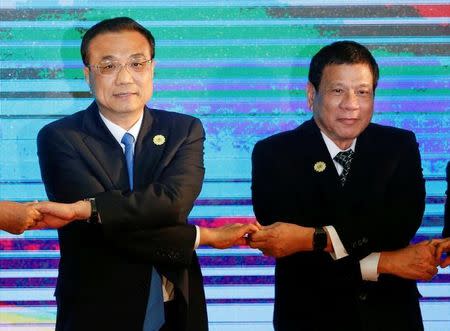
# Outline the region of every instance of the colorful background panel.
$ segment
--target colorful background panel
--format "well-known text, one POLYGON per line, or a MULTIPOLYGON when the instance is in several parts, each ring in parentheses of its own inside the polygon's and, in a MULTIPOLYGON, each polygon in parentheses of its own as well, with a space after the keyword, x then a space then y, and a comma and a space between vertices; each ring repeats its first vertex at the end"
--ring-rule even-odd
MULTIPOLYGON (((149 106, 195 115, 203 121, 207 135, 205 155, 207 173, 203 189, 190 218, 191 223, 211 226, 234 222, 249 222, 255 220, 251 205, 250 181, 251 171, 250 155, 255 142, 274 133, 293 128, 311 117, 305 98, 305 85, 310 58, 322 46, 336 40, 351 39, 365 44, 374 54, 381 68, 381 78, 377 92, 375 122, 406 128, 415 132, 420 144, 427 190, 427 204, 422 226, 414 240, 439 236, 442 229, 446 163, 450 158, 450 5, 443 1, 344 1, 328 0, 325 5, 317 5, 317 1, 275 0, 247 1, 96 1, 54 0, 16 1, 2 0, 0 6, 0 200, 28 201, 46 199, 38 168, 35 139, 38 131, 45 124, 86 107, 92 100, 83 78, 79 49, 81 38, 86 29, 101 19, 117 16, 130 16, 151 30, 156 38, 156 62, 155 92, 149 106)), ((0 231, 0 330, 53 331, 55 319, 55 303, 53 295, 59 258, 57 235, 54 230, 42 230, 15 236, 0 231)), ((211 331, 260 330, 272 330, 274 261, 255 250, 241 247, 222 251, 202 247, 198 249, 204 275, 211 331)), ((421 302, 426 330, 450 330, 450 269, 446 268, 430 282, 420 282, 421 302)))

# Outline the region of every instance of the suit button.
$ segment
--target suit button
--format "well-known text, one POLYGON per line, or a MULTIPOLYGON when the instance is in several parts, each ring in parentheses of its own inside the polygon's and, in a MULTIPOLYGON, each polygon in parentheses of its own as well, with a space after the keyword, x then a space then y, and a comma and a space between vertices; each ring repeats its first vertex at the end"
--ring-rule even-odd
POLYGON ((367 294, 366 292, 362 292, 359 294, 359 298, 361 301, 365 301, 367 298, 367 294))

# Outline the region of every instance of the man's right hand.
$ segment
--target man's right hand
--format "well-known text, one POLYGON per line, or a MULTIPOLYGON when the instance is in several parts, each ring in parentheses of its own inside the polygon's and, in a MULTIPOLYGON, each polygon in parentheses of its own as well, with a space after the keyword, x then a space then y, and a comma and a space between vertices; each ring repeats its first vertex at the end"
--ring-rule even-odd
POLYGON ((436 266, 435 254, 436 248, 430 241, 424 241, 417 244, 411 245, 395 251, 387 251, 381 252, 380 259, 378 265, 378 273, 383 273, 392 274, 406 279, 423 280, 430 280, 437 274, 438 270, 436 266))

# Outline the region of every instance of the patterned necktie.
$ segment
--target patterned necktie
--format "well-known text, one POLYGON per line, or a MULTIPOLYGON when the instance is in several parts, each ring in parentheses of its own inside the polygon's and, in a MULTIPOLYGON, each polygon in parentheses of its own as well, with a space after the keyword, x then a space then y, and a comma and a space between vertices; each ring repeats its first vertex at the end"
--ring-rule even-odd
POLYGON ((348 150, 344 152, 339 152, 334 158, 334 160, 340 164, 343 168, 342 172, 339 177, 340 182, 343 187, 346 181, 350 168, 354 153, 351 149, 348 150))
MULTIPOLYGON (((150 287, 150 292, 147 305, 143 331, 159 331, 165 322, 164 309, 164 302, 163 298, 161 277, 154 267, 152 269, 152 275, 150 287)), ((130 190, 133 190, 133 150, 134 138, 130 133, 125 133, 121 141, 125 146, 125 156, 128 170, 130 190)))

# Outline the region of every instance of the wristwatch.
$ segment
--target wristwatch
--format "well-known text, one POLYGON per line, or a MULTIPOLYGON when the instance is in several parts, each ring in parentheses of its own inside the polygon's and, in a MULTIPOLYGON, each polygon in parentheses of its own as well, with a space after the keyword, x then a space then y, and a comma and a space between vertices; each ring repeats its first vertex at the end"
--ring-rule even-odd
POLYGON ((99 219, 98 212, 96 204, 95 198, 88 198, 83 200, 90 202, 91 208, 91 214, 89 218, 87 220, 88 223, 93 224, 99 224, 99 219))
POLYGON ((323 227, 316 227, 314 232, 313 239, 313 251, 323 251, 327 245, 327 234, 323 227))

